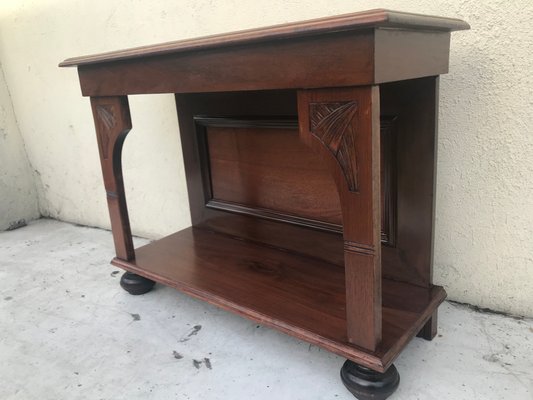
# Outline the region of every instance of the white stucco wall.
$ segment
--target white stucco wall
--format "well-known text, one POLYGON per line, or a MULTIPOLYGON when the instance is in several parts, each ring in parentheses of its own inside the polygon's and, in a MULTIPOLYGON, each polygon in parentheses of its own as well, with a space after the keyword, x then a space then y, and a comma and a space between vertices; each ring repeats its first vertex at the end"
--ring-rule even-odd
MULTIPOLYGON (((154 2, 127 0, 41 0, 3 0, 0 4, 0 56, 30 160, 40 175, 39 196, 42 214, 68 221, 105 227, 109 226, 88 99, 81 98, 75 69, 58 69, 57 63, 67 57, 254 27, 381 7, 416 12, 463 18, 472 25, 472 30, 452 34, 450 73, 441 78, 439 158, 435 260, 435 282, 445 286, 450 298, 517 314, 533 315, 533 177, 532 97, 533 3, 529 0, 454 0, 438 2, 431 0, 330 0, 326 2, 291 0, 220 0, 161 0, 154 2)), ((124 169, 133 230, 140 235, 156 238, 190 224, 176 117, 172 96, 130 97, 134 129, 126 141, 124 152, 124 169)))
POLYGON ((2 66, 0 63, 0 231, 18 226, 21 221, 28 221, 40 217, 38 206, 37 194, 31 169, 25 151, 23 141, 18 128, 8 88, 5 82, 2 66))

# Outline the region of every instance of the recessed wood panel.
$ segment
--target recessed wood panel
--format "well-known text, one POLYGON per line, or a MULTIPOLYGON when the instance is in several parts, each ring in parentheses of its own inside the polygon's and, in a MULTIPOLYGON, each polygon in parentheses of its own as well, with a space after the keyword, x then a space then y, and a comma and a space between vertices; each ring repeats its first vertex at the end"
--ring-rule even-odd
POLYGON ((255 208, 287 214, 287 217, 296 216, 338 225, 342 224, 339 199, 336 187, 330 172, 312 151, 299 140, 298 131, 292 128, 236 127, 218 127, 208 126, 206 132, 211 180, 212 197, 217 203, 224 202, 244 205, 251 209, 255 208))
MULTIPOLYGON (((264 92, 239 92, 177 95, 176 100, 179 113, 180 132, 186 168, 190 172, 187 176, 189 199, 193 225, 250 241, 260 243, 317 258, 344 267, 342 226, 310 218, 254 206, 213 199, 207 140, 207 129, 230 128, 255 131, 259 124, 266 133, 287 129, 297 134, 296 103, 295 93, 291 91, 268 91, 264 92)), ((397 151, 397 142, 393 137, 398 134, 399 121, 403 119, 398 109, 386 108, 381 119, 381 143, 392 151, 384 151, 384 157, 393 156, 391 160, 382 160, 382 171, 389 170, 392 181, 396 181, 397 160, 393 158, 397 151)), ((383 206, 382 213, 389 209, 390 221, 395 223, 398 217, 395 202, 397 195, 396 186, 392 185, 390 191, 382 195, 383 206), (391 199, 394 206, 386 205, 391 199)), ((382 247, 392 251, 390 240, 398 244, 398 227, 383 221, 382 226, 382 247)), ((412 277, 411 269, 407 266, 396 271, 398 264, 387 261, 385 269, 392 272, 396 280, 418 281, 412 277)))
MULTIPOLYGON (((244 119, 197 117, 197 132, 200 137, 199 143, 204 161, 204 190, 206 194, 206 207, 254 216, 341 233, 342 229, 342 218, 338 196, 330 171, 317 161, 317 156, 299 140, 296 121, 271 119, 244 119)), ((395 131, 395 117, 381 117, 381 171, 382 243, 394 247, 396 214, 395 131)))

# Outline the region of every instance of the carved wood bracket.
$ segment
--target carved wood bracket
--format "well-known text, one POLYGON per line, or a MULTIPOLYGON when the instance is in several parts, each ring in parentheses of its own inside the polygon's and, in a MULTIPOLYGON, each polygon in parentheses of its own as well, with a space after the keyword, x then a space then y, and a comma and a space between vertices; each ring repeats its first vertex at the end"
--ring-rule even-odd
POLYGON ((101 148, 103 159, 107 160, 109 156, 109 147, 110 135, 112 134, 112 130, 116 124, 116 119, 113 110, 113 106, 105 104, 96 106, 96 111, 98 118, 97 123, 100 123, 100 129, 97 129, 97 132, 100 137, 101 148))
POLYGON ((355 136, 354 119, 358 110, 357 102, 353 101, 347 102, 331 102, 309 103, 309 124, 311 133, 318 139, 332 152, 342 170, 350 191, 354 193, 358 191, 356 150, 355 145, 355 136))
POLYGON ((131 121, 127 96, 92 97, 91 102, 100 154, 100 158, 112 228, 117 257, 123 260, 131 260, 135 258, 135 254, 132 241, 123 181, 121 157, 122 147, 127 134, 131 128, 131 121))

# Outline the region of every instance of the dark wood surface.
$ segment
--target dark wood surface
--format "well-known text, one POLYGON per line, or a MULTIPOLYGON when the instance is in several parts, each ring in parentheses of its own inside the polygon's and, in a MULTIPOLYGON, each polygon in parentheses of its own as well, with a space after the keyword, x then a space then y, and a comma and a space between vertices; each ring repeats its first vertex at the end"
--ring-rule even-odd
POLYGON ((396 367, 392 365, 383 373, 377 372, 355 363, 348 359, 343 365, 340 372, 341 379, 346 388, 359 400, 385 400, 398 388, 400 381, 400 377, 396 367))
MULTIPOLYGON (((344 148, 355 151, 341 164, 330 146, 311 132, 301 141, 315 150, 314 158, 292 141, 286 125, 295 111, 296 98, 293 91, 181 95, 177 96, 183 151, 186 167, 193 224, 234 236, 315 257, 342 266, 352 266, 345 270, 354 287, 348 293, 375 301, 363 303, 355 298, 348 303, 356 305, 348 314, 357 322, 367 317, 367 323, 354 325, 354 342, 364 343, 355 337, 379 331, 380 289, 380 274, 393 279, 429 287, 431 282, 434 166, 436 78, 424 78, 381 86, 379 99, 383 106, 383 122, 380 136, 385 139, 381 145, 373 144, 379 151, 372 160, 380 160, 380 172, 371 181, 364 177, 371 170, 363 163, 372 162, 368 151, 363 151, 364 144, 352 142, 344 148), (326 208, 322 202, 331 196, 316 188, 308 193, 307 197, 323 207, 325 211, 306 209, 292 196, 302 184, 308 185, 311 172, 323 183, 329 177, 322 172, 328 165, 330 183, 337 181, 336 197, 339 192, 349 221, 344 227, 344 237, 269 222, 231 214, 235 213, 336 232, 333 225, 317 225, 316 218, 326 219, 335 202, 330 200, 326 208), (356 227, 367 235, 375 220, 369 218, 365 224, 360 216, 373 214, 361 209, 362 194, 369 191, 369 181, 381 198, 366 197, 366 204, 380 204, 386 214, 373 216, 382 223, 380 233, 387 232, 381 263, 373 253, 380 246, 371 244, 352 232, 356 227), (213 128, 212 143, 198 139, 206 133, 198 130, 198 121, 213 128), (313 161, 321 166, 318 171, 314 165, 306 170, 301 166, 313 161), (285 115, 285 127, 279 117, 269 121, 266 116, 285 115), (243 118, 228 117, 214 118, 209 115, 233 115, 237 113, 243 118), (263 172, 253 171, 252 165, 259 163, 263 172), (269 186, 268 180, 276 182, 280 190, 269 186), (288 164, 299 167, 286 174, 288 164), (355 171, 350 178, 346 173, 350 167, 355 171), (279 212, 281 202, 285 205, 284 214, 279 212), (221 158, 234 160, 224 165, 221 158), (257 124, 270 127, 257 130, 257 124), (361 266, 373 259, 366 269, 361 266)), ((304 101, 300 114, 302 130, 309 129, 306 120, 312 121, 304 104, 313 104, 314 110, 321 115, 326 111, 317 108, 317 104, 357 104, 362 115, 371 115, 363 104, 371 104, 367 98, 330 90, 331 101, 324 101, 319 97, 304 101)), ((353 133, 364 133, 365 123, 359 120, 353 133)), ((366 337, 366 346, 371 348, 379 342, 379 337, 372 339, 366 337)), ((334 116, 336 123, 343 120, 334 116)))
MULTIPOLYGON (((436 129, 435 116, 435 103, 436 99, 435 78, 426 78, 380 86, 381 120, 381 177, 382 241, 387 245, 382 248, 382 267, 384 275, 396 280, 406 281, 426 287, 430 281, 433 205, 434 165, 434 150, 436 129), (400 194, 397 187, 398 173, 401 177, 400 194), (413 215, 411 210, 420 210, 421 216, 413 215), (397 235, 402 237, 397 243, 397 235)), ((210 201, 211 197, 204 192, 207 185, 197 171, 203 169, 199 157, 202 145, 196 141, 200 133, 194 123, 194 115, 202 115, 201 120, 210 126, 247 128, 270 125, 270 132, 274 134, 280 125, 286 126, 297 113, 295 91, 268 91, 177 95, 176 99, 179 116, 181 140, 187 173, 188 191, 194 225, 203 224, 211 229, 319 258, 343 266, 344 262, 342 237, 311 230, 303 230, 283 224, 278 224, 216 211, 231 211, 291 223, 290 216, 246 206, 210 201), (210 118, 208 115, 227 115, 223 118, 210 118), (285 116, 282 122, 278 119, 280 115, 285 116), (277 118, 266 119, 274 114, 277 118)), ((315 222, 301 218, 293 222, 304 226, 317 227, 315 222)), ((337 226, 322 226, 318 228, 339 232, 337 226)), ((254 197, 260 196, 262 192, 254 192, 254 197)))
POLYGON ((394 127, 396 140, 394 144, 396 159, 394 170, 396 174, 394 183, 396 195, 395 219, 396 239, 394 246, 383 246, 382 251, 383 275, 389 278, 408 282, 427 287, 432 281, 433 247, 434 196, 436 168, 438 77, 423 78, 381 85, 381 111, 383 115, 396 116, 394 127))
MULTIPOLYGON (((298 123, 296 117, 274 118, 269 119, 261 118, 209 117, 194 117, 197 124, 197 136, 202 138, 197 142, 203 163, 204 189, 206 193, 207 207, 330 231, 342 234, 342 218, 338 194, 330 173, 324 164, 317 161, 316 155, 298 139, 298 123)), ((382 243, 394 247, 396 236, 396 175, 396 142, 398 133, 395 128, 396 116, 381 117, 381 171, 382 243)))
POLYGON ((429 339, 436 333, 437 307, 445 297, 444 289, 432 285, 432 264, 437 122, 438 75, 448 71, 450 31, 469 28, 460 20, 381 10, 365 12, 65 60, 60 66, 77 66, 83 95, 91 99, 117 256, 112 263, 151 280, 157 281, 327 349, 383 373, 415 334, 429 339), (131 127, 127 94, 175 93, 193 227, 134 251, 122 178, 121 157, 122 144, 131 127), (288 120, 297 120, 298 136, 294 132, 295 125, 288 120))
POLYGON ((91 104, 97 137, 102 171, 114 241, 117 257, 127 260, 134 258, 134 251, 123 181, 121 153, 124 141, 132 126, 127 97, 91 97, 91 104))
MULTIPOLYGON (((214 217, 228 215, 204 208, 211 195, 205 191, 211 186, 205 182, 206 176, 205 170, 208 165, 205 161, 207 149, 205 141, 201 142, 203 138, 205 125, 220 126, 222 121, 231 122, 236 116, 240 120, 278 120, 282 116, 296 118, 297 113, 296 92, 284 90, 283 91, 215 93, 208 93, 176 94, 176 101, 183 158, 184 160, 192 224, 196 225, 214 217), (210 117, 222 117, 226 117, 218 120, 218 124, 214 121, 201 123, 210 117)), ((236 126, 236 122, 231 125, 236 126)))
POLYGON ((363 86, 358 88, 306 90, 298 91, 298 112, 301 140, 311 148, 329 169, 335 182, 340 198, 343 226, 348 341, 373 351, 381 340, 382 332, 381 258, 380 155, 380 129, 379 88, 375 86, 363 86))
POLYGON ((381 237, 382 243, 390 247, 394 247, 396 243, 397 197, 397 147, 398 133, 396 127, 397 116, 383 116, 383 112, 381 112, 382 116, 380 119, 380 149, 381 199, 381 237))
POLYGON ((312 88, 367 85, 448 73, 449 32, 415 32, 400 30, 382 32, 378 27, 364 30, 346 31, 335 31, 319 36, 296 37, 281 41, 275 40, 252 44, 146 57, 141 55, 131 59, 80 65, 78 71, 83 96, 102 96, 159 93, 184 93, 312 88))
MULTIPOLYGON (((205 168, 209 165, 202 161, 202 147, 206 144, 199 139, 203 136, 196 116, 201 116, 202 120, 209 120, 209 126, 244 126, 244 121, 251 120, 274 121, 270 132, 274 132, 281 115, 295 119, 297 112, 296 92, 292 91, 269 91, 262 92, 211 93, 203 94, 182 94, 176 95, 182 150, 185 167, 192 224, 230 235, 265 244, 273 247, 302 253, 344 266, 342 235, 338 233, 325 232, 314 229, 305 229, 300 226, 316 227, 316 221, 311 222, 301 217, 298 221, 299 226, 295 226, 284 216, 262 213, 263 218, 253 218, 246 216, 252 214, 256 216, 261 211, 256 208, 252 210, 238 209, 236 205, 229 207, 227 202, 222 204, 212 200, 207 190, 211 184, 206 182, 205 168), (264 219, 281 219, 282 223, 264 219), (209 116, 227 116, 223 118, 209 118, 209 116), (235 115, 240 117, 236 122, 235 115)), ((333 231, 337 232, 336 228, 330 227, 333 231)))
POLYGON ((430 31, 451 31, 469 29, 469 24, 459 19, 402 12, 383 9, 375 9, 366 11, 279 25, 256 29, 245 30, 231 33, 227 33, 199 38, 176 41, 93 55, 70 58, 59 64, 64 67, 123 60, 139 57, 144 57, 190 51, 198 51, 207 49, 255 43, 272 40, 306 36, 312 36, 333 31, 359 30, 371 27, 406 29, 430 31))
MULTIPOLYGON (((373 51, 374 35, 372 30, 352 32, 336 32, 318 37, 303 37, 282 41, 275 41, 231 47, 216 48, 195 52, 186 52, 150 57, 141 57, 120 61, 83 65, 77 67, 83 96, 130 94, 165 93, 216 92, 245 90, 267 90, 304 87, 345 86, 374 80, 373 51), (326 69, 332 73, 325 74, 326 69)), ((446 72, 447 64, 439 66, 437 73, 446 72)))
POLYGON ((248 206, 252 208, 266 209, 341 226, 342 222, 339 199, 335 184, 329 171, 324 164, 318 162, 315 154, 301 142, 298 136, 298 130, 291 127, 274 129, 257 126, 255 128, 207 127, 207 137, 210 178, 213 199, 219 202, 229 202, 248 206))
POLYGON ((177 233, 142 247, 136 250, 136 259, 128 262, 120 259, 114 259, 113 264, 153 280, 173 287, 223 308, 312 343, 316 344, 365 366, 381 371, 386 370, 410 339, 415 336, 445 296, 444 290, 436 286, 427 289, 388 280, 383 280, 383 338, 375 353, 349 343, 347 335, 345 278, 343 268, 316 259, 274 249, 198 228, 188 228, 177 233))
POLYGON ((447 73, 450 31, 468 28, 468 24, 460 20, 380 10, 371 11, 197 39, 169 43, 65 60, 60 66, 77 66, 83 96, 102 96, 156 93, 180 93, 299 88, 340 87, 388 82, 447 73))
POLYGON ((435 310, 430 318, 416 336, 426 340, 431 341, 437 335, 438 325, 438 310, 435 310))

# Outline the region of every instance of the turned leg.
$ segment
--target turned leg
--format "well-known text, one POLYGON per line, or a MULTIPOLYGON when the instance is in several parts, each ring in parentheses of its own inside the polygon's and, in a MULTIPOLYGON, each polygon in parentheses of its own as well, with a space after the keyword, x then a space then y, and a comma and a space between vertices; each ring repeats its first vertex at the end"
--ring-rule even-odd
POLYGON ((430 318, 416 336, 427 340, 431 340, 436 336, 437 332, 438 319, 437 318, 437 310, 435 310, 435 311, 430 318))
POLYGON ((122 276, 120 282, 121 287, 129 293, 133 295, 141 295, 151 291, 155 284, 155 282, 149 279, 133 273, 129 272, 125 272, 122 276))
POLYGON ((394 365, 390 366, 387 371, 383 373, 377 372, 348 360, 343 365, 340 372, 342 382, 349 391, 359 400, 383 400, 389 397, 397 388, 400 381, 400 377, 398 372, 394 365))

